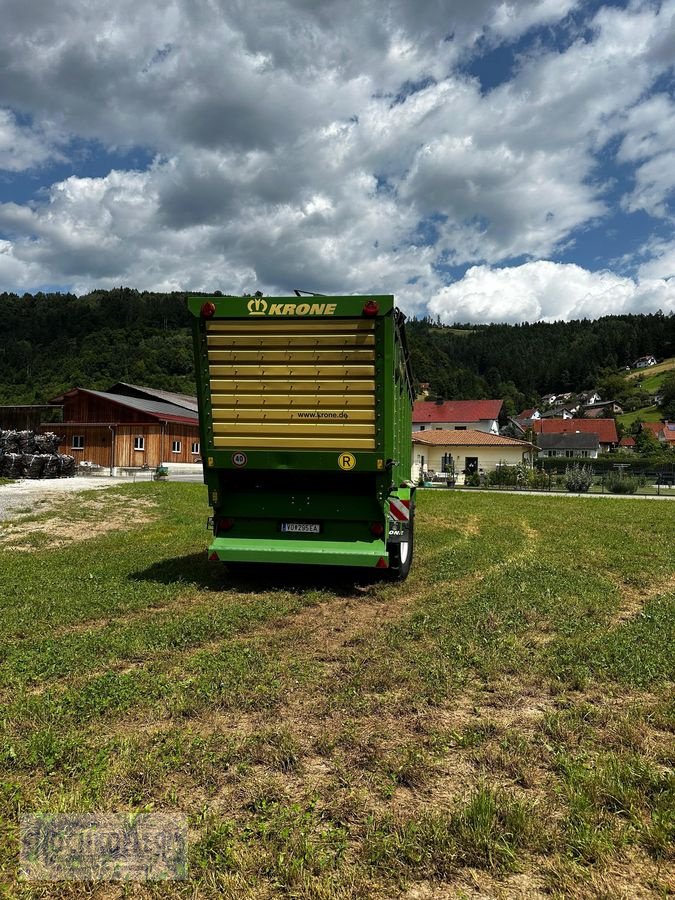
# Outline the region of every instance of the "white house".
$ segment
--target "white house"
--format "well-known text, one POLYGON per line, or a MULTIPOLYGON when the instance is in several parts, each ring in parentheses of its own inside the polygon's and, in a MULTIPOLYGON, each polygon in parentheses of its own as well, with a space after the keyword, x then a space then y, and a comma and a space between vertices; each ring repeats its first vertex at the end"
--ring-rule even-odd
POLYGON ((423 400, 414 402, 412 418, 413 431, 450 430, 466 431, 474 430, 497 435, 499 431, 498 419, 503 405, 503 400, 440 401, 429 401, 423 400))
POLYGON ((640 358, 633 363, 633 368, 644 368, 656 365, 657 361, 655 357, 651 355, 647 355, 640 358))
POLYGON ((413 461, 412 474, 413 480, 417 480, 422 471, 444 472, 453 473, 458 483, 463 483, 465 475, 495 470, 500 465, 516 465, 524 462, 530 465, 532 453, 537 451, 530 442, 496 435, 476 430, 432 430, 423 432, 413 432, 413 461))

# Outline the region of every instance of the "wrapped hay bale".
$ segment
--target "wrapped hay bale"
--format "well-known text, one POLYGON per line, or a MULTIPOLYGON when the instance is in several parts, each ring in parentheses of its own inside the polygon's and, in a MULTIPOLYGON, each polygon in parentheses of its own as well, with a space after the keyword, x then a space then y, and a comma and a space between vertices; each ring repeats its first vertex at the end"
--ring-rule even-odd
POLYGON ((36 441, 36 436, 34 431, 25 430, 25 431, 16 432, 18 436, 19 452, 25 454, 34 454, 38 452, 36 441))
POLYGON ((44 460, 43 477, 48 478, 57 478, 61 476, 62 472, 61 457, 55 453, 43 455, 44 460))
POLYGON ((58 445, 65 439, 52 432, 48 432, 43 434, 36 434, 35 437, 36 452, 54 455, 58 453, 58 445))
POLYGON ((59 455, 61 467, 61 477, 73 477, 76 471, 75 458, 70 455, 59 455))
POLYGON ((3 477, 12 478, 14 479, 22 477, 23 471, 23 454, 11 452, 9 453, 5 453, 2 460, 2 468, 1 473, 3 477))
POLYGON ((46 460, 45 456, 41 454, 25 453, 22 456, 22 473, 26 478, 35 479, 42 477, 43 472, 46 460))
POLYGON ((5 448, 4 446, 5 453, 13 454, 20 452, 19 433, 13 430, 4 432, 4 440, 5 448))

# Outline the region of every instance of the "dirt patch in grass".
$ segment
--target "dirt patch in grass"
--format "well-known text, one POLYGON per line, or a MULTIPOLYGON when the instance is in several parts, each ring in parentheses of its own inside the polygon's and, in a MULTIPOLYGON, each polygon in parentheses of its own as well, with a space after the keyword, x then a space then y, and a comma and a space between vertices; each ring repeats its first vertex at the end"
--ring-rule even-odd
POLYGON ((254 637, 269 638, 279 642, 290 642, 296 651, 317 661, 329 663, 335 660, 337 651, 359 643, 361 636, 370 640, 392 622, 400 618, 415 600, 418 594, 401 591, 383 596, 377 595, 377 585, 373 585, 372 590, 365 590, 362 595, 354 598, 332 598, 304 608, 252 633, 254 637))
POLYGON ((617 585, 621 594, 621 603, 612 620, 613 624, 621 624, 635 617, 641 613, 648 602, 661 595, 675 591, 675 573, 661 582, 642 587, 629 584, 623 581, 617 585))
MULTIPOLYGON (((84 500, 77 506, 77 518, 67 518, 57 511, 67 502, 72 503, 72 498, 60 498, 55 515, 39 522, 35 521, 35 515, 5 523, 0 534, 0 549, 29 553, 37 548, 45 550, 56 549, 101 536, 112 531, 126 530, 147 524, 157 519, 155 502, 146 498, 106 497, 84 500)), ((50 509, 54 510, 54 504, 50 502, 50 509)))
POLYGON ((475 515, 469 515, 463 518, 450 520, 442 518, 423 511, 415 513, 419 524, 425 526, 432 525, 445 531, 450 530, 459 532, 467 537, 475 537, 479 536, 481 532, 480 525, 480 518, 475 515))

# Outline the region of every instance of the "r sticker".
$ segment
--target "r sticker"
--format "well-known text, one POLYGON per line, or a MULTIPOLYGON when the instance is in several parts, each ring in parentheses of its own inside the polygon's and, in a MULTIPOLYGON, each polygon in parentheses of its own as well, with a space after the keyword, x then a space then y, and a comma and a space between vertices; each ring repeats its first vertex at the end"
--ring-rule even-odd
POLYGON ((246 454, 242 452, 235 452, 232 456, 232 462, 234 466, 238 467, 242 467, 246 466, 248 460, 246 454))
POLYGON ((341 469, 349 471, 355 468, 356 464, 356 458, 352 453, 346 452, 340 454, 338 458, 338 464, 341 469))

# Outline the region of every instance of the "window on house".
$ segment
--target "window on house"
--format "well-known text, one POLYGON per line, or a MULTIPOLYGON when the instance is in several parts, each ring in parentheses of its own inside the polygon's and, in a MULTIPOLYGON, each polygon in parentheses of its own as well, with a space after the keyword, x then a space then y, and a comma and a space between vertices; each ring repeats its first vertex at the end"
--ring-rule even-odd
POLYGON ((565 455, 567 458, 571 458, 574 457, 574 451, 569 449, 565 451, 565 455))
POLYGON ((587 458, 589 456, 589 452, 587 450, 584 450, 580 451, 580 456, 583 457, 587 458))
POLYGON ((467 427, 465 426, 455 426, 454 430, 467 430, 467 427))
POLYGON ((84 435, 73 435, 72 440, 71 449, 84 449, 84 435))
POLYGON ((136 436, 134 439, 134 450, 139 451, 144 451, 145 448, 144 443, 144 436, 136 436))
POLYGON ((175 453, 180 453, 181 451, 182 445, 181 441, 173 441, 172 444, 172 452, 175 453))
POLYGON ((421 431, 425 430, 425 426, 423 425, 420 426, 420 431, 421 431))
POLYGON ((200 452, 200 443, 198 442, 192 442, 191 447, 191 453, 197 456, 200 452))

